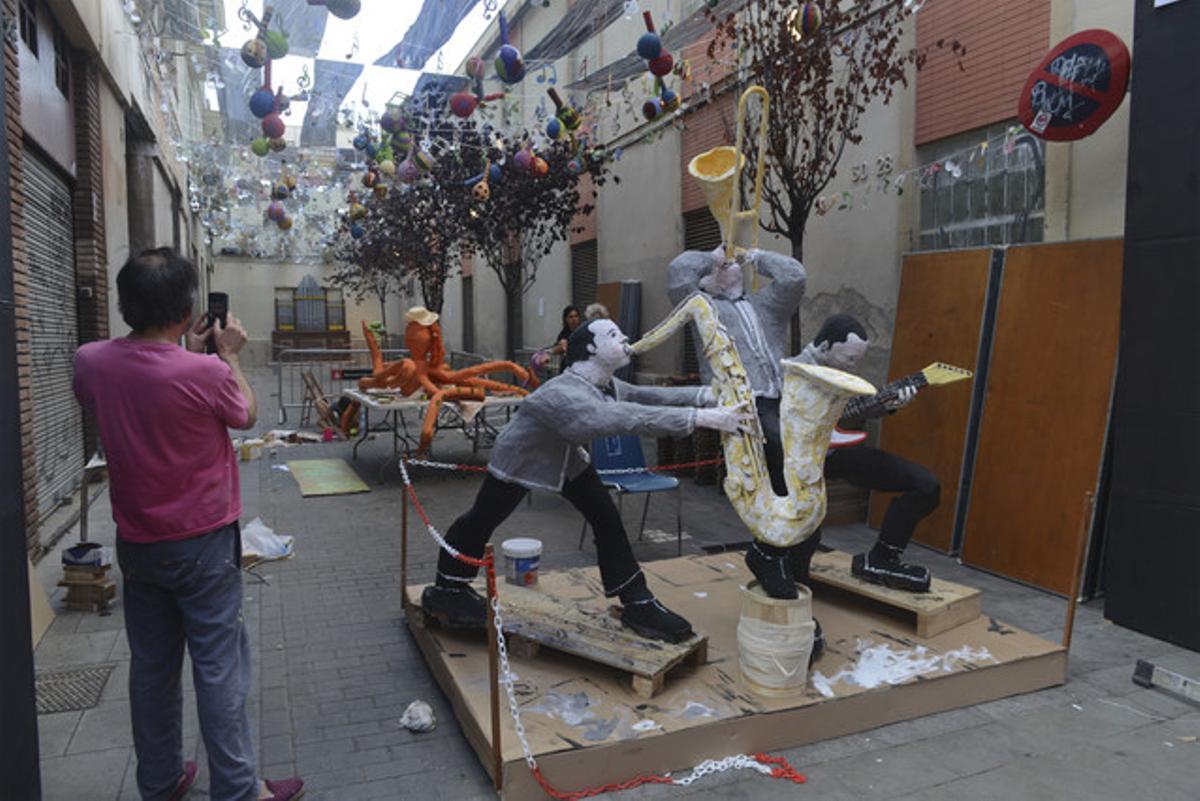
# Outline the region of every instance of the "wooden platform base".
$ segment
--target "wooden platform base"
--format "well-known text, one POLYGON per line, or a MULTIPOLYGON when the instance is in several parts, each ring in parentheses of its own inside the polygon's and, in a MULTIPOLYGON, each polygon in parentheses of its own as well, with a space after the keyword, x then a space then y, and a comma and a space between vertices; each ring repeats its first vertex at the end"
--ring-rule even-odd
MULTIPOLYGON (((791 747, 1063 683, 1067 657, 1062 647, 982 616, 934 636, 920 637, 873 602, 863 603, 847 593, 817 593, 813 615, 820 620, 827 639, 827 651, 815 665, 805 692, 787 699, 753 696, 740 677, 736 636, 742 586, 750 578, 738 555, 685 556, 643 565, 650 585, 665 605, 688 618, 698 632, 708 635, 707 662, 698 666, 679 665, 662 691, 649 702, 631 689, 627 672, 543 648, 532 657, 512 655, 522 722, 545 777, 560 790, 580 789, 641 774, 686 769, 705 759, 791 747), (878 686, 870 686, 881 674, 868 668, 881 653, 914 669, 906 675, 891 674, 878 686)), ((482 633, 417 626, 412 615, 409 626, 433 674, 453 704, 464 733, 490 773, 491 759, 486 640, 482 633)), ((539 590, 602 614, 608 607, 595 568, 552 572, 542 569, 539 590)), ((523 760, 509 714, 502 717, 503 794, 506 799, 539 799, 544 797, 523 760)), ((419 587, 405 590, 406 606, 419 604, 419 587)), ((502 603, 513 588, 501 584, 502 603)))
POLYGON ((57 584, 67 588, 65 603, 66 608, 73 611, 105 611, 116 593, 115 582, 109 578, 109 567, 73 566, 63 566, 64 576, 57 584))
POLYGON ((888 609, 920 637, 925 638, 935 636, 979 617, 981 613, 981 592, 975 588, 934 578, 929 593, 915 593, 892 589, 862 580, 851 574, 851 554, 835 550, 814 555, 810 570, 810 578, 817 593, 827 588, 851 593, 878 604, 880 608, 888 609))

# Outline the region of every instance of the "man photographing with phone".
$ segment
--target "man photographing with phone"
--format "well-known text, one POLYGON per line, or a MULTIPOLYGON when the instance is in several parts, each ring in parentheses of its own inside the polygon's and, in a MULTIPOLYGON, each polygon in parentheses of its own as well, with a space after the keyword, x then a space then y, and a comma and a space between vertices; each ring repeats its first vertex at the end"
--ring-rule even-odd
POLYGON ((249 429, 256 423, 257 401, 237 359, 248 335, 228 309, 214 309, 193 323, 198 277, 195 267, 171 248, 158 248, 130 258, 117 276, 120 312, 132 331, 127 337, 85 344, 76 352, 74 386, 77 397, 96 422, 109 465, 111 502, 117 529, 117 555, 123 578, 125 624, 131 655, 129 686, 138 788, 142 798, 179 800, 195 780, 197 764, 183 761, 181 670, 185 643, 192 662, 198 716, 209 763, 209 797, 215 801, 293 800, 304 791, 300 779, 259 782, 246 704, 251 682, 250 645, 242 614, 241 544, 238 523, 241 512, 238 468, 228 429, 249 429), (210 342, 216 357, 203 355, 210 342))

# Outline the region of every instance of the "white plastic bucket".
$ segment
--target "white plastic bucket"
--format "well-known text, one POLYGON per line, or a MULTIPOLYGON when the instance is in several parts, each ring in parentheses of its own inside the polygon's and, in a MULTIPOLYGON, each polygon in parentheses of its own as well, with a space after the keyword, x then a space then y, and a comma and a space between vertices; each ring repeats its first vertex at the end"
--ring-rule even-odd
POLYGON ((542 549, 542 544, 540 540, 533 538, 512 538, 502 542, 501 549, 505 559, 506 568, 505 573, 507 582, 520 586, 530 586, 537 583, 538 571, 542 549))

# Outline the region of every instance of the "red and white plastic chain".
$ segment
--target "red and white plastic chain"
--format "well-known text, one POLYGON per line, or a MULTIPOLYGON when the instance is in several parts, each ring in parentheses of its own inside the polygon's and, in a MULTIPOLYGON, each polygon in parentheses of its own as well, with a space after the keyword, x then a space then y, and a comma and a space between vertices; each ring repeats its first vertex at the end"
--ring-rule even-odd
MULTIPOLYGON (((599 475, 633 474, 647 472, 667 472, 721 464, 724 460, 721 456, 716 458, 669 465, 596 470, 599 475)), ((487 468, 482 466, 453 463, 447 463, 416 459, 405 459, 400 462, 413 466, 446 471, 486 472, 487 468)))
MULTIPOLYGON (((548 795, 561 801, 576 801, 615 791, 630 789, 647 784, 668 784, 687 787, 704 776, 734 769, 749 769, 777 778, 785 778, 796 783, 804 783, 807 777, 795 771, 783 757, 772 757, 763 753, 734 755, 718 760, 706 760, 698 765, 686 776, 675 778, 668 775, 644 775, 622 782, 574 791, 561 791, 554 788, 542 774, 528 742, 515 692, 515 679, 510 665, 498 595, 494 591, 494 566, 483 559, 477 559, 463 554, 447 543, 428 517, 416 494, 406 467, 406 460, 400 460, 399 467, 403 483, 428 532, 438 545, 458 560, 477 567, 483 567, 489 571, 490 600, 496 631, 500 673, 499 680, 505 691, 514 730, 520 743, 525 761, 536 781, 548 795)), ((453 469, 457 466, 440 463, 407 460, 411 464, 442 469, 453 469)))

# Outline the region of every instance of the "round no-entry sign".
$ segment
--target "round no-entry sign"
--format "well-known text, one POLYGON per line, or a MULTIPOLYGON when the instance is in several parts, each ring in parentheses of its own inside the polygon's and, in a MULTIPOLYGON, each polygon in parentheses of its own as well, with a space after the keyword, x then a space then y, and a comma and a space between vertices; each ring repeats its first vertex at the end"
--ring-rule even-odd
POLYGON ((1114 34, 1106 30, 1094 29, 1074 34, 1055 47, 1031 73, 1020 95, 1018 116, 1023 125, 1035 135, 1050 141, 1072 141, 1086 137, 1099 128, 1119 107, 1126 93, 1130 68, 1130 54, 1124 43, 1114 34))

